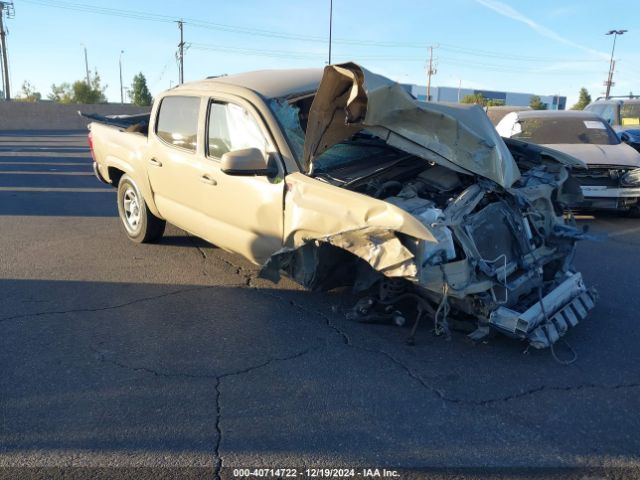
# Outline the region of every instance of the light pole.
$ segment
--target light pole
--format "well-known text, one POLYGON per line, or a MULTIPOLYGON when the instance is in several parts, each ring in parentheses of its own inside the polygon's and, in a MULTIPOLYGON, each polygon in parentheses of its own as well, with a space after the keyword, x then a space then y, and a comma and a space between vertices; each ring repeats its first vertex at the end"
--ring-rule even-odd
POLYGON ((611 55, 609 72, 607 81, 605 82, 606 88, 605 98, 608 99, 610 94, 610 90, 612 85, 613 74, 615 62, 614 64, 614 55, 616 40, 618 35, 624 34, 628 30, 611 30, 605 34, 608 35, 614 35, 614 39, 613 44, 611 55))
POLYGON ((122 72, 122 55, 125 51, 121 50, 119 58, 119 69, 120 83, 121 103, 122 105, 124 102, 124 93, 123 89, 122 72))
POLYGON ((333 4, 333 0, 330 0, 330 8, 329 29, 329 41, 328 62, 329 66, 331 63, 331 59, 332 39, 332 13, 333 7, 332 9, 333 4))
POLYGON ((86 47, 82 42, 81 45, 84 49, 85 71, 86 69, 86 81, 88 86, 90 86, 90 79, 88 62, 88 58, 87 49, 86 47))

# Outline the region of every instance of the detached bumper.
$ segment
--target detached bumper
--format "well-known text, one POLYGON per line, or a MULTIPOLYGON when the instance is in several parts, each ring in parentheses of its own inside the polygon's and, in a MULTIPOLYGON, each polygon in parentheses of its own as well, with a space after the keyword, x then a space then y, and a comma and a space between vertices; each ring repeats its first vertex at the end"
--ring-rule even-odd
POLYGON ((524 312, 518 312, 505 307, 500 307, 490 314, 489 324, 509 335, 528 340, 531 346, 539 349, 546 348, 552 345, 572 327, 587 316, 588 312, 594 307, 597 296, 596 292, 585 287, 580 273, 573 273, 560 285, 543 297, 542 302, 537 302, 524 312))

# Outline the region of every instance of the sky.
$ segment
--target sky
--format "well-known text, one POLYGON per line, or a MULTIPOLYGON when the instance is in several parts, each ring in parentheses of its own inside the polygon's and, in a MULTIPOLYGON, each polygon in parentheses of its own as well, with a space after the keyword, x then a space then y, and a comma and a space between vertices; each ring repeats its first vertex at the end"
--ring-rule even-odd
MULTIPOLYGON (((577 100, 579 88, 586 87, 594 98, 603 94, 614 37, 604 34, 611 29, 629 30, 617 39, 615 52, 616 66, 612 94, 640 93, 640 9, 636 0, 398 0, 333 0, 332 64, 351 60, 401 83, 425 84, 430 45, 437 71, 431 85, 567 96, 569 107, 577 100)), ((15 17, 6 20, 10 75, 14 95, 27 80, 46 98, 52 85, 85 79, 84 49, 86 45, 90 69, 99 72, 109 101, 120 102, 119 60, 121 56, 124 88, 130 87, 134 74, 143 73, 154 95, 178 82, 176 52, 179 41, 178 19, 184 19, 185 81, 201 79, 207 76, 262 69, 320 67, 328 62, 330 0, 192 0, 170 1, 14 0, 15 17)))

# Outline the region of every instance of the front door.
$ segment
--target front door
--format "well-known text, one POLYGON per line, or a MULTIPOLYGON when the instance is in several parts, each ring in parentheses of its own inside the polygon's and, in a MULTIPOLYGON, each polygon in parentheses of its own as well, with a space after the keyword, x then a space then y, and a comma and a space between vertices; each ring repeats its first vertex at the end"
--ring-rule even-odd
POLYGON ((213 98, 208 104, 205 141, 205 153, 201 173, 209 177, 201 182, 201 212, 220 223, 219 230, 208 232, 206 238, 225 248, 240 253, 255 263, 261 264, 283 246, 283 220, 284 170, 268 133, 259 117, 248 103, 240 101, 226 101, 213 98), (251 147, 260 149, 279 170, 279 174, 271 178, 264 176, 235 176, 224 174, 220 168, 222 155, 227 152, 251 147))

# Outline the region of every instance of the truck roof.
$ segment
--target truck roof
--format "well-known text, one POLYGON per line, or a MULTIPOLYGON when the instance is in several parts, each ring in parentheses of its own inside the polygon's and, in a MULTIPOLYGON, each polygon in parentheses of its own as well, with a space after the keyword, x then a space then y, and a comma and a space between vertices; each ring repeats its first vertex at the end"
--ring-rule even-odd
POLYGON ((186 83, 174 88, 173 91, 187 90, 208 90, 220 83, 251 90, 268 99, 284 97, 311 92, 317 90, 321 80, 323 72, 323 68, 311 68, 307 69, 279 69, 254 71, 222 76, 186 83))

